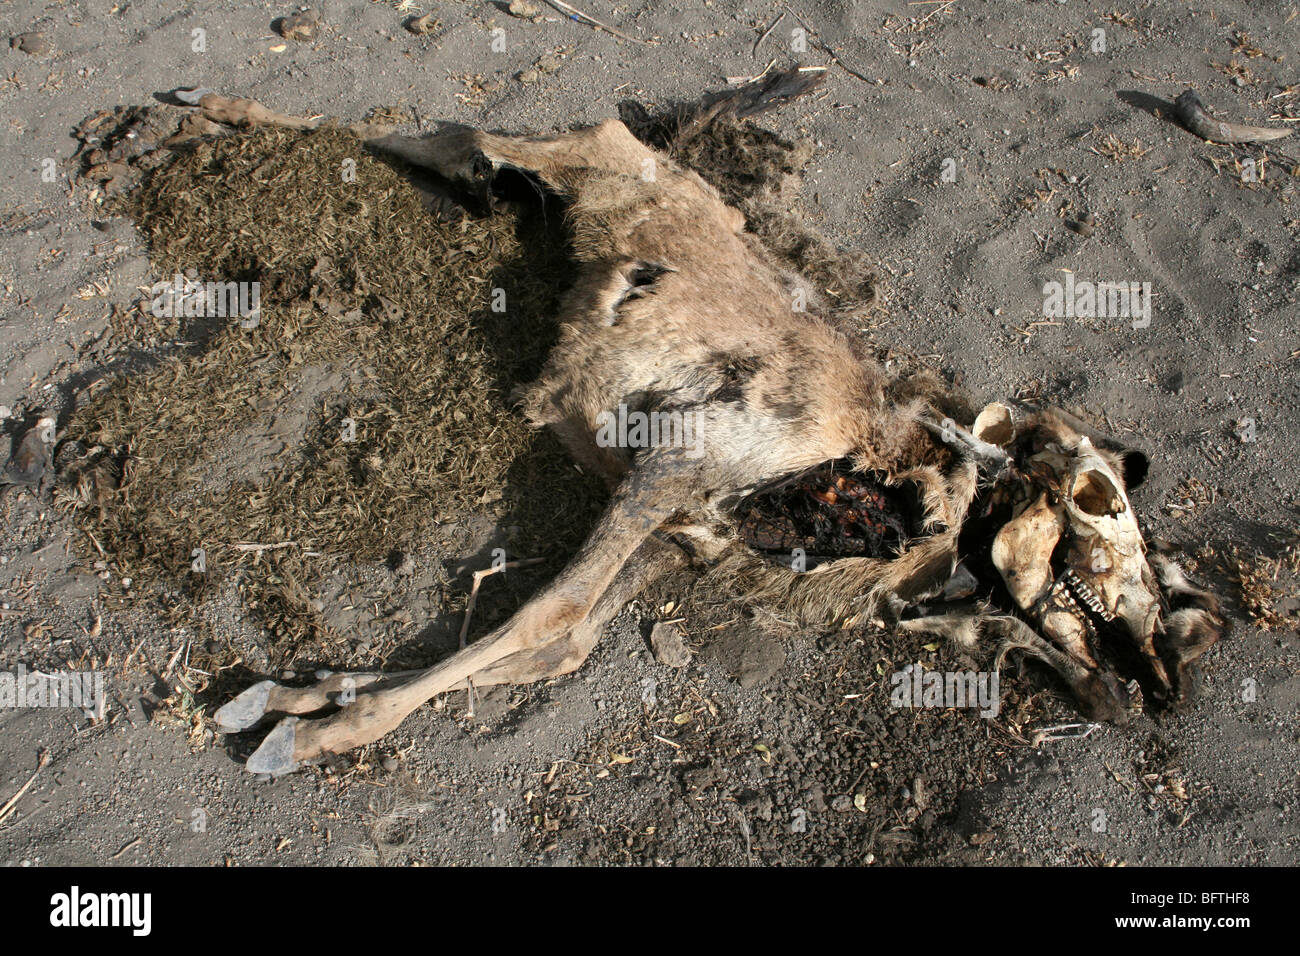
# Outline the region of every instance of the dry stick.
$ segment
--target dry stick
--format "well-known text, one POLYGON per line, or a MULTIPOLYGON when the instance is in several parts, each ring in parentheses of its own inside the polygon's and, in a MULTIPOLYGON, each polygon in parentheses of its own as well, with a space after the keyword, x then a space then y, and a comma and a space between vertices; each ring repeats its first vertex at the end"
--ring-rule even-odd
POLYGON ((32 785, 41 771, 51 761, 47 750, 40 750, 38 757, 38 766, 32 776, 4 806, 0 808, 0 822, 4 821, 12 812, 18 801, 32 785))
POLYGON ((758 50, 763 41, 770 35, 775 28, 786 15, 786 11, 782 11, 778 16, 757 39, 753 47, 752 54, 753 58, 757 59, 758 50))
POLYGON ((919 21, 918 26, 925 23, 935 15, 944 11, 950 7, 957 0, 940 0, 941 4, 919 21))
POLYGON ((108 858, 110 860, 114 860, 130 849, 137 847, 145 841, 137 835, 136 838, 129 843, 128 843, 118 851, 108 858))
POLYGON ((560 0, 545 0, 549 5, 575 19, 597 29, 602 30, 622 39, 654 46, 655 40, 645 40, 627 35, 607 25, 585 13, 560 0))
POLYGON ((784 7, 815 39, 815 45, 826 53, 831 59, 835 63, 851 75, 867 83, 873 83, 870 79, 860 72, 848 66, 830 46, 825 41, 821 39, 816 30, 809 26, 806 21, 788 7, 784 7))
MULTIPOLYGON (((481 583, 484 578, 512 567, 520 567, 540 563, 543 558, 529 558, 494 566, 474 572, 472 585, 459 637, 459 647, 462 651, 466 647, 469 626, 481 583)), ((471 677, 466 676, 468 715, 471 719, 475 715, 474 698, 474 686, 471 677)))

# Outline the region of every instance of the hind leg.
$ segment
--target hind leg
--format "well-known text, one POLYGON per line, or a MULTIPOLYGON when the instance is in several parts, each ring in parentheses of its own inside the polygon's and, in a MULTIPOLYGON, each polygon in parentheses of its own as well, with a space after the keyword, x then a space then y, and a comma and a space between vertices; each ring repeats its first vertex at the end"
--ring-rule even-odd
POLYGON ((489 170, 512 167, 535 175, 550 188, 559 192, 566 191, 572 169, 586 169, 644 178, 652 176, 657 166, 670 161, 637 140, 619 120, 607 120, 589 128, 548 136, 502 136, 464 127, 450 127, 422 139, 392 134, 364 137, 369 144, 414 164, 428 168, 449 179, 478 183, 489 170))
MULTIPOLYGON (((361 123, 349 127, 367 144, 448 178, 474 183, 484 176, 484 163, 494 169, 507 165, 536 175, 550 187, 563 192, 568 169, 590 169, 644 178, 658 164, 670 161, 635 138, 621 121, 611 119, 584 129, 547 136, 501 136, 462 126, 450 126, 423 139, 393 133, 390 126, 361 123)), ((276 126, 297 129, 314 129, 321 121, 277 113, 251 99, 226 97, 209 91, 196 102, 206 119, 234 127, 276 126)))
MULTIPOLYGON (((583 624, 629 559, 661 525, 679 510, 678 502, 687 501, 699 480, 690 466, 671 460, 659 462, 645 471, 634 471, 623 483, 596 530, 570 565, 547 587, 497 630, 434 666, 401 683, 359 693, 348 706, 326 718, 300 721, 292 716, 280 722, 246 764, 251 772, 289 773, 301 763, 373 742, 397 727, 406 716, 431 697, 465 684, 466 679, 501 664, 500 674, 514 673, 536 659, 525 653, 510 666, 502 663, 518 653, 535 652, 583 624)), ((545 666, 575 666, 572 654, 564 653, 545 666)), ((578 647, 579 662, 586 654, 578 647)))

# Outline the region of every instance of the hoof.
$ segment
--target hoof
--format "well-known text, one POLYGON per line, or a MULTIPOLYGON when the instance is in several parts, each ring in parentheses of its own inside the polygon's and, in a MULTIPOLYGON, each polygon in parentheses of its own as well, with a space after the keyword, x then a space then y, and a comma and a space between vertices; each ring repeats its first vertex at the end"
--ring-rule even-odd
POLYGON ((287 717, 277 724, 264 740, 260 747, 247 759, 246 768, 249 772, 256 774, 266 773, 275 776, 287 774, 296 770, 299 765, 294 757, 297 717, 287 717))
POLYGON ((229 734, 241 732, 258 724, 265 715, 270 691, 276 686, 273 681, 267 680, 253 685, 216 711, 214 718, 219 732, 229 734))
POLYGON ((172 94, 180 101, 188 105, 197 106, 202 97, 208 94, 216 92, 215 90, 208 88, 198 88, 190 90, 177 89, 172 94))

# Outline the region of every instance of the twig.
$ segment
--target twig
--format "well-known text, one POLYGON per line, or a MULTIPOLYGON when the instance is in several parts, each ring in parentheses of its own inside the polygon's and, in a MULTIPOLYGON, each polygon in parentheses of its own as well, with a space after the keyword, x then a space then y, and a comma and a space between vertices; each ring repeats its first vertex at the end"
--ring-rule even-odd
POLYGON ((1042 743, 1073 739, 1085 739, 1101 727, 1099 723, 1070 723, 1037 729, 1032 736, 1031 746, 1036 747, 1042 743))
POLYGON ((922 25, 932 17, 950 7, 957 0, 940 0, 940 5, 938 6, 918 22, 918 26, 922 25))
POLYGON ((126 844, 110 857, 110 859, 115 860, 122 856, 126 852, 142 843, 142 838, 137 837, 126 844))
POLYGON ((182 652, 188 649, 189 642, 187 641, 183 644, 178 646, 163 671, 162 676, 164 680, 171 674, 182 652))
POLYGON ((636 38, 623 33, 607 25, 561 0, 545 0, 548 4, 561 12, 565 13, 572 18, 622 39, 654 46, 655 41, 636 38))
MULTIPOLYGON (((475 571, 464 617, 459 635, 459 648, 463 650, 466 646, 469 627, 482 580, 487 577, 512 567, 520 567, 540 563, 543 558, 530 558, 506 563, 475 571)), ((474 686, 471 677, 466 676, 468 716, 474 717, 474 686)))
POLYGON ((94 534, 87 530, 86 534, 102 557, 107 558, 107 556, 103 548, 95 537, 94 534))
POLYGON ((758 50, 763 41, 770 35, 775 28, 786 15, 786 11, 782 11, 778 16, 757 39, 753 47, 752 54, 753 58, 757 59, 758 50))
POLYGON ((290 541, 286 541, 275 544, 263 544, 237 543, 230 546, 239 550, 249 552, 255 552, 259 553, 269 550, 273 550, 296 545, 296 542, 290 541))
POLYGON ((787 6, 783 8, 794 17, 814 39, 814 44, 829 56, 831 60, 852 76, 868 83, 874 83, 870 79, 860 72, 848 66, 830 46, 825 41, 821 39, 816 30, 809 26, 805 20, 787 6))
POLYGON ((747 85, 761 80, 775 65, 777 61, 774 57, 760 74, 753 76, 727 76, 725 79, 728 85, 737 86, 747 85))
POLYGON ((28 780, 6 804, 0 808, 0 822, 4 821, 12 812, 18 801, 32 785, 41 771, 50 761, 48 751, 42 749, 38 755, 38 765, 35 772, 28 780))

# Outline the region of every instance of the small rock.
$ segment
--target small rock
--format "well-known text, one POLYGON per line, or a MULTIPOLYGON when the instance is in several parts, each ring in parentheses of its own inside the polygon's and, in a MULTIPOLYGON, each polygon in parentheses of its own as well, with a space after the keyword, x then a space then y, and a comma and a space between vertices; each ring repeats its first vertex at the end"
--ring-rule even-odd
POLYGON ((42 55, 48 53, 51 49, 51 44, 41 31, 19 34, 11 37, 10 47, 32 55, 42 55))
POLYGON ((418 35, 422 35, 427 34, 435 30, 440 26, 440 22, 430 14, 426 14, 421 16, 409 18, 405 24, 407 30, 412 33, 418 35))
POLYGON ((277 22, 276 29, 285 38, 304 42, 314 40, 318 35, 321 22, 319 14, 313 9, 309 8, 281 19, 277 22))
POLYGON ((381 765, 384 771, 391 772, 397 770, 399 765, 398 760, 390 755, 382 758, 381 765))
POLYGON ((678 629, 674 625, 658 621, 653 627, 650 636, 650 644, 655 657, 659 663, 669 667, 680 668, 687 666, 692 660, 691 652, 686 646, 678 629))
POLYGON ((541 9, 538 5, 527 0, 510 0, 506 11, 512 16, 523 19, 534 19, 540 17, 541 13, 541 9))
POLYGON ((53 463, 50 453, 50 440, 54 427, 54 418, 43 417, 23 435, 22 439, 16 442, 0 481, 25 486, 43 491, 50 480, 53 463))
POLYGON ((853 801, 848 795, 841 795, 832 800, 831 808, 834 812, 841 813, 849 813, 853 808, 853 801))

